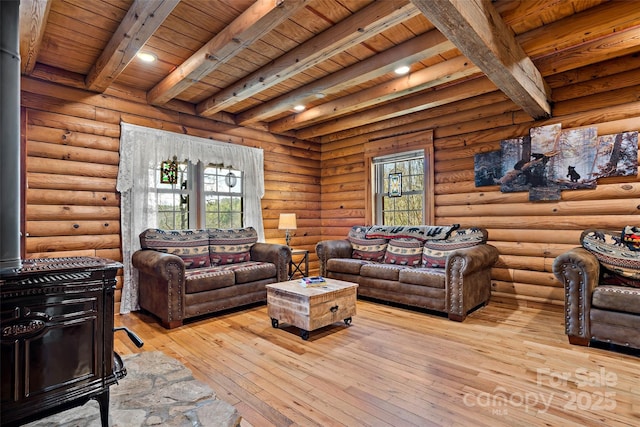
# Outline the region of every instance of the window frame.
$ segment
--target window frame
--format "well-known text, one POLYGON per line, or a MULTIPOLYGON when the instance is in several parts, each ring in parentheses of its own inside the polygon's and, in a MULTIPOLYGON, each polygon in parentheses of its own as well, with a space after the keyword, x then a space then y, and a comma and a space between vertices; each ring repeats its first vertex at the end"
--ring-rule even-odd
MULTIPOLYGON (((373 215, 373 219, 376 224, 383 225, 421 225, 425 219, 425 211, 426 197, 424 191, 424 178, 426 171, 424 154, 424 150, 414 150, 410 151, 372 158, 372 162, 375 184, 373 187, 374 193, 374 201, 373 205, 374 209, 373 215), (420 191, 412 190, 407 190, 407 186, 402 183, 406 178, 405 174, 401 173, 400 175, 402 192, 399 198, 415 195, 422 195, 422 202, 420 211, 421 220, 420 224, 385 224, 385 213, 393 209, 387 209, 384 202, 386 197, 392 198, 385 189, 385 180, 389 179, 389 174, 385 172, 385 165, 411 161, 420 160, 422 164, 422 169, 423 187, 420 191)), ((402 212, 394 209, 392 210, 397 213, 402 212)), ((408 210, 405 212, 414 212, 408 210)))
MULTIPOLYGON (((174 201, 173 210, 158 210, 157 214, 156 227, 161 228, 168 228, 160 223, 161 212, 173 212, 173 229, 182 229, 187 228, 194 229, 217 228, 244 228, 245 216, 244 207, 245 203, 244 182, 244 171, 220 165, 205 165, 201 162, 194 163, 187 159, 179 162, 179 169, 178 176, 182 175, 180 168, 186 166, 186 188, 182 188, 182 181, 179 177, 177 184, 172 184, 170 189, 167 184, 158 184, 156 194, 167 194, 174 195, 174 201), (232 222, 219 227, 207 224, 207 196, 213 196, 222 197, 226 196, 240 199, 240 211, 231 211, 232 216, 235 213, 240 215, 240 224, 232 222), (224 178, 223 171, 232 171, 240 175, 237 179, 241 191, 228 192, 216 190, 212 191, 206 191, 205 180, 205 174, 208 168, 215 168, 214 175, 224 178), (174 203, 178 197, 187 197, 187 209, 188 223, 187 227, 177 226, 176 221, 179 206, 174 203)), ((153 172, 155 176, 159 176, 160 166, 158 165, 153 172)), ((162 205, 157 203, 158 208, 162 205)))
POLYGON ((423 216, 425 225, 435 225, 434 179, 433 130, 417 132, 372 140, 365 144, 364 153, 365 177, 366 175, 365 190, 366 194, 365 201, 365 225, 373 225, 375 217, 375 168, 373 164, 374 158, 412 151, 422 150, 424 154, 424 165, 425 169, 424 184, 424 211, 423 216))

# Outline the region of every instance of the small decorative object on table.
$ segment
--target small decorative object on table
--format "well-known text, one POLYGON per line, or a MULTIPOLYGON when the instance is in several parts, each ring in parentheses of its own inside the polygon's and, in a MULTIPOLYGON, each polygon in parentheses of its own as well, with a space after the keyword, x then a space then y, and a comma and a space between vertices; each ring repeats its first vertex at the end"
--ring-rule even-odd
POLYGON ((300 282, 300 284, 304 287, 324 286, 326 282, 324 278, 320 276, 313 276, 311 277, 303 277, 300 282))

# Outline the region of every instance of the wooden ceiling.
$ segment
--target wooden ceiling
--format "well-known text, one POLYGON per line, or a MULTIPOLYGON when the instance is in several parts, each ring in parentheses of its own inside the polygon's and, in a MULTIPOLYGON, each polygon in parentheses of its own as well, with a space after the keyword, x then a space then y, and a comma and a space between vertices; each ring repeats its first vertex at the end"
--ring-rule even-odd
POLYGON ((323 141, 331 135, 398 118, 499 90, 519 108, 535 119, 553 116, 553 91, 545 80, 548 76, 640 52, 640 8, 635 1, 569 0, 300 0, 20 0, 22 74, 74 87, 143 100, 150 104, 239 125, 254 127, 304 139, 323 141), (157 55, 157 61, 145 64, 135 56, 139 50, 157 55), (410 65, 410 73, 400 77, 393 72, 398 65, 410 65), (304 104, 307 110, 297 114, 292 107, 304 104))

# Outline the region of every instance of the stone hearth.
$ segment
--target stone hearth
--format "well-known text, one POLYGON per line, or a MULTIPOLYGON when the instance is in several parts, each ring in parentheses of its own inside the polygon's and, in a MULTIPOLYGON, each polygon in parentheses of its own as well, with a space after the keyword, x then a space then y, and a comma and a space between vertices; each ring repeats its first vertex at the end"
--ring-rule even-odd
MULTIPOLYGON (((217 398, 215 393, 210 387, 194 378, 191 371, 180 362, 159 352, 146 352, 122 357, 128 375, 110 388, 109 426, 114 427, 159 426, 167 427, 188 426, 234 427, 240 425, 241 418, 237 410, 231 405, 217 398)), ((30 427, 58 426, 63 427, 101 427, 98 402, 92 400, 83 406, 68 410, 26 425, 30 427)))

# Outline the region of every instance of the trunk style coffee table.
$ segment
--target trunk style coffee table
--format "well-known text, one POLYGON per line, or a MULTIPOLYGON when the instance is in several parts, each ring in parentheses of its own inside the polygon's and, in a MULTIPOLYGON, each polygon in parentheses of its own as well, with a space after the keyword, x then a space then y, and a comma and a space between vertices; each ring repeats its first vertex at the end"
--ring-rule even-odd
POLYGON ((303 287, 300 280, 294 280, 266 285, 267 291, 267 309, 274 328, 278 328, 280 323, 287 323, 300 328, 302 340, 308 340, 309 332, 339 321, 344 321, 346 325, 351 325, 352 317, 356 314, 357 284, 333 279, 326 279, 322 286, 303 287))

